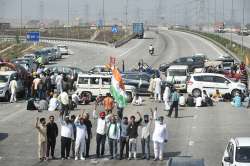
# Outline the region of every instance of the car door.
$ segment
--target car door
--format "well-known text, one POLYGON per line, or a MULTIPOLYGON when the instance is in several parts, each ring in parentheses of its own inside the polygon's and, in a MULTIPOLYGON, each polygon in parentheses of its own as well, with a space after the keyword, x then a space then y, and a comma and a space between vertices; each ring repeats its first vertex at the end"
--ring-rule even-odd
POLYGON ((213 79, 215 84, 215 88, 219 90, 222 94, 228 93, 229 91, 229 81, 223 77, 217 76, 213 76, 213 79))
POLYGON ((234 150, 232 142, 229 142, 223 156, 223 166, 231 166, 232 162, 230 163, 229 161, 225 161, 224 158, 227 157, 231 157, 229 158, 233 159, 233 150, 234 150))
POLYGON ((93 96, 96 96, 100 94, 103 94, 103 91, 101 87, 101 78, 99 77, 91 77, 90 80, 90 88, 93 96))
POLYGON ((213 94, 215 92, 216 88, 216 83, 214 83, 213 76, 209 75, 203 75, 201 78, 201 82, 199 82, 201 85, 202 86, 202 90, 206 90, 208 94, 213 94))

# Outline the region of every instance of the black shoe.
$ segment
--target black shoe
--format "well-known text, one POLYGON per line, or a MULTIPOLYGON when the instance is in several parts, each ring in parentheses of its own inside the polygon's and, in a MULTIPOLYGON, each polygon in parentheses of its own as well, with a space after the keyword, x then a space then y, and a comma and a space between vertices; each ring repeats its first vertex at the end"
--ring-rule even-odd
POLYGON ((114 158, 113 157, 109 157, 109 160, 113 160, 114 158))

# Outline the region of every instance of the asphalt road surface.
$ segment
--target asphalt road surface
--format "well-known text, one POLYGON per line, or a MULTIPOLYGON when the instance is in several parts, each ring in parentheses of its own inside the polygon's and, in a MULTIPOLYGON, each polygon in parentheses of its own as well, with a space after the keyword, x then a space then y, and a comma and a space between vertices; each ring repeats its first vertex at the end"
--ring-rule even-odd
MULTIPOLYGON (((242 136, 249 136, 250 116, 248 110, 244 108, 236 109, 231 106, 230 103, 219 103, 212 107, 202 108, 181 108, 178 119, 164 117, 169 130, 169 140, 165 147, 165 161, 161 162, 138 160, 108 161, 104 159, 97 160, 91 159, 83 161, 66 160, 68 161, 54 160, 40 163, 37 158, 37 132, 34 127, 35 117, 54 115, 58 118, 58 112, 46 112, 39 113, 36 111, 26 111, 26 104, 24 100, 17 103, 12 104, 1 102, 0 106, 0 166, 35 166, 39 165, 62 166, 70 165, 75 166, 84 164, 87 165, 96 165, 100 166, 105 165, 113 166, 134 165, 132 164, 163 166, 170 157, 183 156, 198 158, 204 158, 207 166, 214 166, 221 165, 221 158, 227 142, 231 137, 242 136)), ((126 68, 136 67, 137 62, 142 59, 150 65, 157 67, 162 63, 171 61, 179 57, 186 56, 191 56, 196 53, 204 53, 210 58, 215 58, 224 53, 218 48, 209 42, 201 38, 182 32, 166 31, 162 31, 158 34, 151 32, 146 32, 146 39, 141 40, 135 39, 122 47, 117 49, 98 45, 77 43, 69 43, 70 48, 75 54, 67 56, 62 60, 58 62, 61 65, 68 65, 77 66, 85 70, 89 69, 95 65, 106 64, 111 56, 117 57, 118 61, 125 60, 126 68), (148 55, 148 46, 152 43, 156 49, 156 56, 152 57, 148 55)), ((156 103, 144 96, 144 105, 136 107, 129 105, 125 110, 125 116, 135 115, 138 110, 143 115, 149 113, 149 108, 159 107, 159 114, 166 115, 167 113, 163 111, 164 103, 156 103)), ((83 109, 92 115, 93 104, 86 106, 81 106, 77 109, 83 109)), ((56 150, 56 157, 60 157, 60 139, 58 136, 56 150)), ((95 154, 95 134, 91 144, 91 154, 95 154)), ((96 123, 93 119, 93 133, 95 133, 96 123)), ((140 143, 138 139, 138 152, 141 152, 140 143)), ((106 145, 106 154, 109 154, 108 147, 106 145)), ((78 114, 80 110, 71 113, 78 114)), ((150 154, 153 156, 153 147, 150 154)))

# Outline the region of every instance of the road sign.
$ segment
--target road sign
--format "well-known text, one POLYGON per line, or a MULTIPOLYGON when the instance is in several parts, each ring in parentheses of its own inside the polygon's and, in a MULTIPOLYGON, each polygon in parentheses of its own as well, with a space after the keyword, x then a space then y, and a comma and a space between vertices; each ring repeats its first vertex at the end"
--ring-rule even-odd
POLYGON ((113 33, 118 33, 118 26, 117 25, 113 25, 111 31, 113 33))
POLYGON ((30 42, 39 42, 40 38, 40 32, 27 32, 26 35, 26 40, 30 42))

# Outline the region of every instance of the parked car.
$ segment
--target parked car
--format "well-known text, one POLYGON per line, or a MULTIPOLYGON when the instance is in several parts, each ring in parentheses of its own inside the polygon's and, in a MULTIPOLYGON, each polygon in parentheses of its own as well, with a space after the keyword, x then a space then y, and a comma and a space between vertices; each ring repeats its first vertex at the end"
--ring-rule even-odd
POLYGON ((250 166, 250 137, 237 137, 235 138, 231 138, 224 152, 222 159, 222 166, 250 166))
POLYGON ((185 57, 179 58, 172 62, 168 64, 165 63, 160 65, 159 70, 163 72, 165 72, 169 66, 174 65, 187 65, 190 72, 193 72, 195 68, 203 68, 204 66, 204 62, 206 61, 206 57, 205 56, 193 55, 195 56, 185 57))
POLYGON ((29 72, 36 71, 38 66, 36 62, 32 59, 24 58, 19 58, 11 60, 12 63, 21 65, 22 66, 29 72))
POLYGON ((208 94, 213 94, 216 90, 217 89, 223 94, 230 93, 234 97, 237 92, 245 94, 247 90, 246 85, 242 83, 234 81, 228 78, 221 74, 209 73, 194 73, 196 74, 191 74, 190 78, 187 82, 187 91, 188 93, 193 95, 193 96, 197 97, 202 94, 202 90, 206 90, 208 94))
POLYGON ((166 72, 166 81, 175 85, 173 86, 177 89, 186 91, 187 86, 186 85, 187 80, 189 76, 188 66, 184 65, 173 65, 169 67, 166 72))
POLYGON ((24 58, 31 59, 35 61, 37 58, 38 57, 34 54, 26 54, 22 57, 24 58))
POLYGON ((94 67, 90 70, 89 69, 89 73, 94 74, 112 74, 112 73, 111 69, 104 65, 98 65, 94 67))
MULTIPOLYGON (((94 98, 101 94, 105 97, 106 93, 110 92, 111 79, 111 75, 90 74, 79 74, 78 77, 76 85, 76 92, 77 92, 82 95, 88 96, 88 98, 94 98)), ((135 92, 135 86, 125 85, 126 93, 128 98, 128 102, 132 102, 135 92)))
POLYGON ((136 87, 136 91, 135 89, 136 94, 143 95, 149 95, 150 93, 149 91, 148 93, 149 83, 150 85, 150 80, 151 76, 149 74, 142 72, 129 72, 125 73, 122 73, 122 77, 126 85, 130 85, 136 87))
POLYGON ((52 47, 54 48, 51 48, 54 53, 56 57, 56 59, 61 59, 62 57, 62 56, 58 48, 56 47, 52 47))
POLYGON ((68 46, 64 45, 58 45, 57 47, 59 51, 61 54, 62 55, 68 55, 69 53, 68 46))
POLYGON ((40 51, 35 51, 34 54, 35 54, 37 58, 36 61, 38 58, 42 58, 41 63, 43 65, 49 64, 49 58, 46 53, 46 52, 39 50, 40 51))
POLYGON ((43 48, 42 51, 46 52, 47 56, 49 57, 49 61, 55 61, 56 59, 56 55, 52 48, 48 47, 47 48, 43 48))
POLYGON ((0 98, 4 99, 5 101, 9 101, 11 93, 9 90, 9 85, 11 80, 12 81, 16 76, 17 82, 17 94, 23 95, 24 93, 24 87, 22 79, 21 79, 16 71, 0 71, 0 98))

